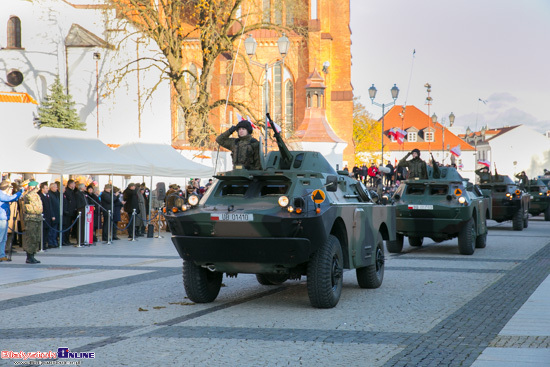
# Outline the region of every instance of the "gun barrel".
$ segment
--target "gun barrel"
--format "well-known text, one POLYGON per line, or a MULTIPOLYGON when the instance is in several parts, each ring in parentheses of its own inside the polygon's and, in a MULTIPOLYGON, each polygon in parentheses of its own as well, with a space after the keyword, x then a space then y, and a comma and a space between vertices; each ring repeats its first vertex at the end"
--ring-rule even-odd
POLYGON ((269 121, 269 124, 273 130, 274 134, 281 156, 281 160, 280 167, 283 169, 289 169, 292 162, 292 156, 288 148, 284 142, 281 136, 279 131, 275 128, 275 125, 272 120, 269 113, 266 113, 267 120, 269 121))

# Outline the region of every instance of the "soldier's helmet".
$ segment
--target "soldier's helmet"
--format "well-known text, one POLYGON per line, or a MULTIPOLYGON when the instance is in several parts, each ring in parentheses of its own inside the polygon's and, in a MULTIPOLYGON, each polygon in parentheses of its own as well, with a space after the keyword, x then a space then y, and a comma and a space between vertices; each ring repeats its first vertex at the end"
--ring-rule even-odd
POLYGON ((248 134, 252 134, 252 130, 253 131, 251 123, 247 120, 242 120, 236 125, 237 129, 241 128, 245 128, 248 132, 248 134))

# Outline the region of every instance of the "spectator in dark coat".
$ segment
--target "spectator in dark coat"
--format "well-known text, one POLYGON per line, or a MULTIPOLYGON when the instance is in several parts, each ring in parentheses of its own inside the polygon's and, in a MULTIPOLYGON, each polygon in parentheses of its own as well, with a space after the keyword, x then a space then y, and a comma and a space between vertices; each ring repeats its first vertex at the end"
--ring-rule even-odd
MULTIPOLYGON (((65 188, 64 195, 67 201, 67 206, 64 205, 64 214, 68 219, 63 221, 64 229, 68 228, 76 219, 78 214, 76 203, 76 195, 75 197, 76 189, 76 185, 75 180, 69 179, 67 183, 67 187, 65 188)), ((77 237, 78 230, 77 225, 73 226, 71 231, 64 232, 64 243, 68 245, 70 244, 70 233, 72 233, 74 239, 77 237)))
MULTIPOLYGON (((83 243, 84 241, 85 229, 86 219, 85 212, 85 208, 88 203, 86 197, 86 184, 79 184, 77 190, 74 191, 75 196, 75 200, 77 211, 77 217, 80 213, 80 235, 81 233, 80 242, 83 243)), ((75 224, 75 228, 77 227, 75 224)))
POLYGON ((113 240, 120 240, 120 239, 117 235, 118 224, 121 220, 121 209, 123 208, 123 204, 124 204, 121 200, 121 193, 119 188, 114 186, 113 190, 114 194, 114 201, 113 205, 114 209, 113 216, 113 240))
POLYGON ((57 242, 59 226, 60 219, 59 221, 60 213, 60 192, 59 194, 57 183, 51 183, 49 187, 49 192, 50 204, 52 215, 52 226, 56 230, 50 230, 48 241, 48 244, 53 247, 59 247, 58 240, 57 242))
POLYGON ((106 242, 110 239, 108 238, 109 230, 109 224, 110 222, 111 232, 114 238, 115 234, 113 231, 113 217, 109 218, 109 213, 114 212, 114 208, 112 208, 112 187, 109 183, 104 186, 104 191, 101 193, 100 198, 101 206, 103 207, 102 214, 103 221, 102 240, 106 242))
POLYGON ((395 172, 394 166, 391 163, 389 160, 386 166, 390 171, 391 172, 386 173, 385 176, 385 186, 392 186, 395 172))
POLYGON ((49 243, 50 229, 52 226, 52 222, 55 218, 53 215, 50 202, 50 198, 48 192, 49 191, 47 182, 42 182, 39 187, 38 195, 42 201, 43 213, 44 224, 42 227, 43 245, 44 249, 49 248, 55 247, 55 244, 49 243))
MULTIPOLYGON (((123 193, 123 201, 125 202, 124 206, 124 210, 128 215, 131 221, 133 213, 135 209, 136 216, 140 214, 139 205, 139 200, 137 194, 136 186, 134 183, 130 183, 123 193)), ((135 238, 132 234, 132 230, 129 230, 129 238, 135 238)), ((137 226, 138 224, 136 218, 136 231, 135 235, 137 236, 138 234, 137 226)), ((133 229, 133 226, 129 227, 133 229)))
POLYGON ((89 205, 94 207, 93 218, 93 228, 94 232, 93 237, 93 241, 94 243, 98 241, 96 235, 96 231, 99 227, 100 218, 101 214, 101 208, 99 202, 99 197, 94 193, 95 187, 90 184, 86 188, 87 201, 89 205))

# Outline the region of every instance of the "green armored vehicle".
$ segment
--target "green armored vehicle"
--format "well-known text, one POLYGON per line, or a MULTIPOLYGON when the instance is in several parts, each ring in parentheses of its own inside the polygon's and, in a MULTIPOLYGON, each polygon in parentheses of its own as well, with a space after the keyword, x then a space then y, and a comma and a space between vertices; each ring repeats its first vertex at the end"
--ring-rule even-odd
POLYGON ((483 182, 479 185, 484 196, 492 198, 492 211, 490 219, 494 220, 500 223, 504 221, 512 220, 512 226, 515 231, 520 231, 528 227, 528 219, 530 202, 531 196, 525 192, 508 176, 496 174, 491 176, 490 180, 483 182))
POLYGON ((395 207, 374 204, 369 193, 361 183, 349 177, 347 171, 335 171, 321 153, 308 151, 289 151, 279 134, 274 132, 280 151, 270 152, 259 170, 234 169, 217 175, 214 183, 201 200, 190 197, 186 206, 181 198, 167 201, 166 219, 173 235, 172 240, 183 261, 183 282, 188 298, 197 303, 213 302, 219 293, 223 274, 232 277, 240 273, 255 274, 261 285, 275 285, 306 275, 308 295, 312 306, 320 308, 332 308, 338 303, 342 290, 344 269, 356 269, 357 282, 361 288, 378 288, 382 284, 384 273, 384 241, 395 241, 395 207))
POLYGON ((541 179, 533 179, 529 181, 528 190, 529 194, 531 195, 531 199, 529 207, 529 213, 533 216, 537 216, 543 212, 545 221, 550 221, 550 190, 544 183, 541 179))
POLYGON ((486 219, 490 216, 491 202, 489 198, 484 198, 479 188, 461 177, 454 167, 438 167, 434 168, 428 167, 428 179, 413 179, 405 180, 392 196, 396 206, 396 223, 397 237, 396 241, 387 243, 388 252, 397 253, 402 251, 404 243, 404 237, 407 236, 409 244, 414 247, 422 246, 424 237, 427 237, 438 243, 458 236, 458 248, 460 253, 466 255, 474 254, 475 248, 482 248, 486 247, 487 229, 486 219))

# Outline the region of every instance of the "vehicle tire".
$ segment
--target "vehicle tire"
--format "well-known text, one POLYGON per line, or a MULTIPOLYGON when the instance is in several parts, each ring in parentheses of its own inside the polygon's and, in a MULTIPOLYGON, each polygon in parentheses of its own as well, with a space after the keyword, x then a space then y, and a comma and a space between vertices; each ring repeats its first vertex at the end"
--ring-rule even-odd
POLYGON ((523 214, 521 209, 518 209, 514 215, 512 221, 513 226, 513 230, 518 231, 522 231, 524 227, 524 225, 523 214))
POLYGON ((458 242, 459 252, 464 255, 471 255, 475 252, 476 238, 476 231, 474 219, 470 218, 462 228, 459 232, 458 238, 458 242))
POLYGON ((475 247, 478 248, 484 248, 486 247, 486 243, 488 231, 487 224, 487 220, 485 217, 485 223, 484 225, 485 229, 485 233, 483 234, 478 235, 476 238, 476 242, 475 247))
POLYGON ((423 243, 423 237, 413 237, 409 236, 408 239, 410 246, 415 247, 421 247, 423 243))
POLYGON ((376 246, 374 255, 375 259, 375 263, 371 265, 364 267, 356 269, 356 275, 359 286, 362 288, 372 289, 380 287, 383 281, 384 273, 384 267, 385 259, 384 254, 383 239, 380 231, 378 234, 376 246))
POLYGON ((288 275, 284 274, 256 274, 256 278, 259 284, 264 285, 279 285, 283 283, 287 280, 288 280, 288 275))
POLYGON ((332 308, 338 303, 343 287, 343 255, 339 240, 334 235, 329 235, 325 243, 318 249, 309 262, 307 270, 307 285, 308 295, 312 306, 318 308, 332 308))
POLYGON ((193 261, 184 260, 183 267, 183 281, 185 290, 187 295, 190 300, 196 303, 209 303, 214 301, 219 293, 222 281, 223 273, 219 272, 213 272, 207 269, 197 265, 193 261))
POLYGON ((396 236, 396 240, 392 241, 387 241, 386 246, 388 250, 388 252, 393 253, 399 253, 402 251, 404 242, 404 235, 402 234, 397 233, 396 236))
POLYGON ((527 212, 523 221, 524 228, 528 228, 529 220, 529 213, 527 212))
POLYGON ((544 220, 546 221, 550 221, 550 203, 549 205, 544 212, 544 220))

